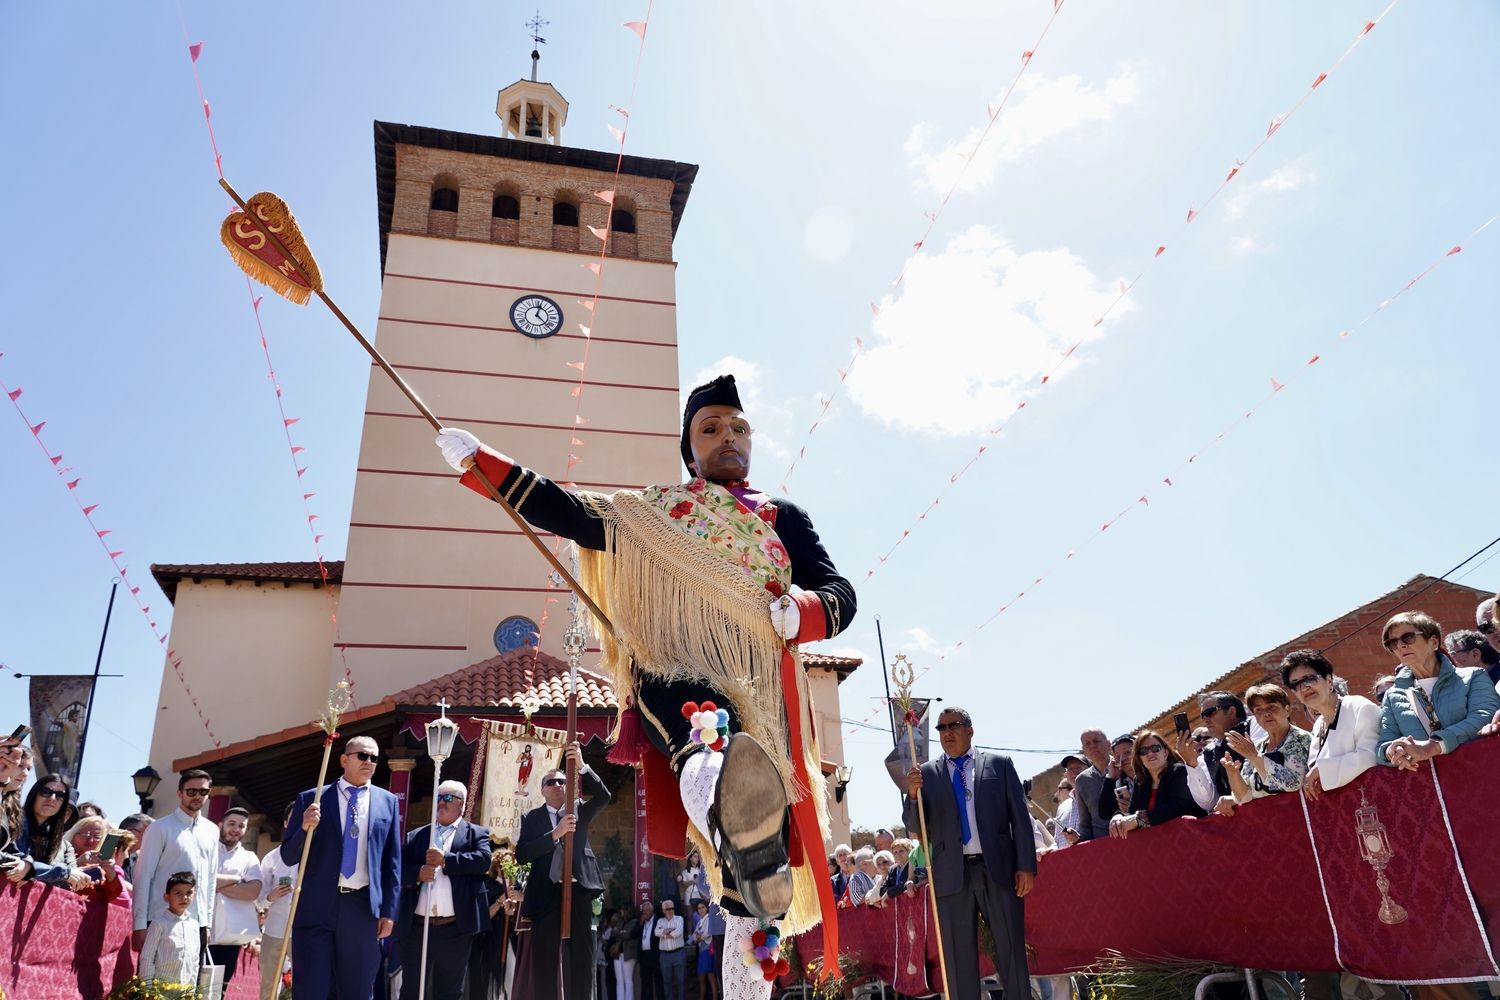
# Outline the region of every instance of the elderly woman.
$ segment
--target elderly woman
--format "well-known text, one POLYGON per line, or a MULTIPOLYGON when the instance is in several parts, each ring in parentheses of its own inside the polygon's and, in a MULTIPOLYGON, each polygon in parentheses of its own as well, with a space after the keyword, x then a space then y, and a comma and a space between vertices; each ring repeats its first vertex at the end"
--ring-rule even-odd
POLYGON ((1384 627, 1383 644, 1400 662, 1395 682, 1383 699, 1376 762, 1415 772, 1422 762, 1451 751, 1481 733, 1500 709, 1500 696, 1483 668, 1459 668, 1442 652, 1441 631, 1436 621, 1421 611, 1396 614, 1384 627))
POLYGON ((1131 830, 1158 825, 1182 816, 1203 817, 1206 813, 1195 800, 1189 785, 1188 767, 1160 735, 1150 730, 1142 730, 1134 736, 1132 753, 1135 782, 1128 810, 1111 818, 1109 828, 1110 837, 1124 839, 1131 830))
POLYGON ((1287 654, 1281 664, 1281 681, 1316 718, 1312 730, 1308 757, 1309 763, 1302 787, 1309 800, 1316 800, 1323 792, 1342 787, 1375 764, 1375 749, 1379 742, 1380 706, 1358 695, 1340 694, 1336 686, 1333 664, 1319 652, 1309 649, 1299 649, 1287 654))
POLYGON ((125 886, 118 867, 123 860, 123 842, 117 845, 109 858, 100 857, 99 850, 110 830, 109 824, 100 815, 85 816, 67 830, 64 837, 73 850, 77 862, 93 880, 89 885, 79 890, 79 894, 88 899, 112 903, 125 895, 125 886), (99 876, 93 877, 96 870, 99 876))
POLYGON ((1233 796, 1222 796, 1214 810, 1222 815, 1232 815, 1236 805, 1273 794, 1298 791, 1307 772, 1311 733, 1292 725, 1290 718, 1290 697, 1284 689, 1274 683, 1263 683, 1246 690, 1245 701, 1250 713, 1268 735, 1253 741, 1243 733, 1233 732, 1226 734, 1227 749, 1242 762, 1238 768, 1232 766, 1225 768, 1233 796))
POLYGON ((852 859, 854 870, 849 877, 848 897, 850 904, 855 906, 864 905, 874 889, 878 872, 875 866, 873 850, 867 846, 856 851, 852 859))

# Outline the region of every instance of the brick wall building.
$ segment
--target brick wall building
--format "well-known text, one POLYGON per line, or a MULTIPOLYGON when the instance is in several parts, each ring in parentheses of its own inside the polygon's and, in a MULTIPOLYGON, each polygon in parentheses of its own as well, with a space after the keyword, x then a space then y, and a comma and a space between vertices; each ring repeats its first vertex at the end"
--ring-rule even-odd
MULTIPOLYGON (((1218 688, 1242 695, 1250 686, 1267 681, 1279 683, 1280 660, 1290 651, 1302 648, 1324 650, 1339 676, 1348 681, 1350 693, 1368 695, 1377 677, 1394 672, 1397 663, 1382 645, 1382 626, 1391 615, 1404 611, 1424 611, 1438 621, 1445 633, 1474 627, 1476 606, 1492 593, 1419 574, 1389 593, 1236 666, 1215 678, 1206 678, 1200 686, 1184 692, 1182 698, 1152 718, 1132 726, 1110 724, 1110 737, 1147 727, 1167 736, 1173 731, 1173 714, 1184 711, 1195 728, 1203 723, 1199 716, 1199 695, 1218 688)), ((1033 777, 1033 799, 1040 804, 1050 803, 1062 772, 1058 765, 1033 777)), ((1294 723, 1306 727, 1312 724, 1310 718, 1294 716, 1294 723)))

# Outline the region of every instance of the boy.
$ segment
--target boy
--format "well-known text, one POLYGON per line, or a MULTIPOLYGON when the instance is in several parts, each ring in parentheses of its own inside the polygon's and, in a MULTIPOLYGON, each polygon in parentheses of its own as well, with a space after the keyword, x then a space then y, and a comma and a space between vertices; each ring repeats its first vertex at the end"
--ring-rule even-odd
POLYGON ((200 961, 200 927, 188 913, 196 888, 196 879, 192 872, 178 872, 168 878, 164 897, 170 913, 149 925, 140 955, 139 978, 146 981, 159 980, 164 982, 197 984, 200 961))

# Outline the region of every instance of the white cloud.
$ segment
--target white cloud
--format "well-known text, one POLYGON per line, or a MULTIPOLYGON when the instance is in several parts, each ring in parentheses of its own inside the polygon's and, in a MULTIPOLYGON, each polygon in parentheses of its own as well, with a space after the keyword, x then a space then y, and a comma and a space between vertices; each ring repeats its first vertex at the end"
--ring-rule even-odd
POLYGON ((1234 254, 1244 256, 1266 253, 1274 249, 1273 245, 1262 242, 1259 238, 1253 235, 1242 235, 1232 239, 1229 246, 1230 251, 1234 254))
POLYGON ((723 374, 733 374, 744 410, 753 429, 752 468, 759 477, 751 480, 769 482, 784 471, 783 463, 789 460, 791 452, 788 443, 792 438, 793 428, 786 400, 772 398, 767 391, 769 374, 761 364, 733 355, 727 355, 697 372, 682 388, 684 395, 680 402, 679 411, 686 405, 685 393, 723 374), (773 463, 769 469, 766 465, 767 459, 773 463))
POLYGON ((886 296, 873 323, 871 342, 848 378, 849 393, 863 410, 891 426, 949 434, 966 434, 991 428, 1014 411, 1018 402, 1037 389, 1043 374, 1061 378, 1078 365, 1074 358, 1059 366, 1064 352, 1080 340, 1096 340, 1110 328, 1112 321, 1132 309, 1129 297, 1120 302, 1103 325, 1093 323, 1118 296, 1117 281, 1099 281, 1084 261, 1065 248, 1022 252, 983 225, 976 225, 953 239, 943 250, 918 256, 910 262, 897 296, 886 296))
POLYGON ((1234 189, 1224 203, 1226 218, 1232 221, 1243 218, 1257 202, 1261 201, 1268 195, 1279 195, 1305 188, 1316 182, 1318 173, 1310 166, 1309 157, 1303 156, 1279 168, 1260 181, 1246 183, 1234 189))
MULTIPOLYGON (((1135 102, 1141 89, 1136 69, 1126 65, 1100 87, 1087 85, 1075 74, 1050 79, 1037 75, 1024 76, 982 145, 983 125, 970 129, 964 136, 932 150, 934 126, 924 122, 914 126, 903 147, 911 167, 919 172, 919 183, 944 195, 961 175, 958 191, 974 191, 991 183, 999 164, 1019 158, 1045 142, 1086 123, 1109 121, 1121 107, 1135 102), (965 160, 973 155, 966 172, 965 160)), ((1000 102, 998 94, 991 104, 1000 102)))

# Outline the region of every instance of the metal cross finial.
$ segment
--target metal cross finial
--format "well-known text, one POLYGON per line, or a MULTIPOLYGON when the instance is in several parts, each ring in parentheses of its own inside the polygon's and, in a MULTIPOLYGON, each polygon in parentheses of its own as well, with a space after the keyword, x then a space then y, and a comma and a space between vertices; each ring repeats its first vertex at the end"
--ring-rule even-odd
POLYGON ((526 22, 526 26, 529 28, 534 45, 546 44, 546 39, 539 34, 541 28, 550 25, 550 21, 541 19, 539 9, 533 18, 526 22))
POLYGON ((446 709, 452 706, 446 701, 446 696, 442 696, 435 706, 440 708, 440 714, 442 717, 446 717, 446 709))

